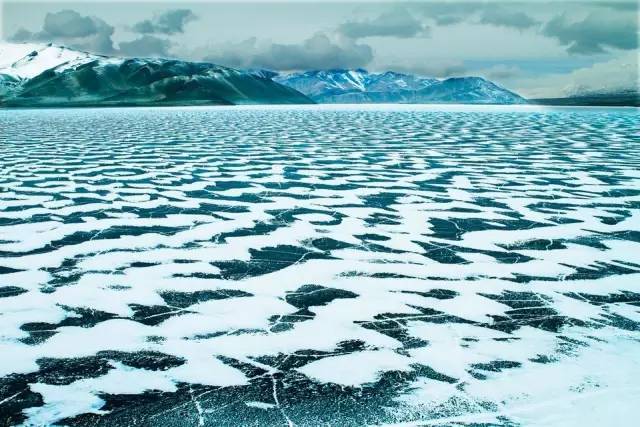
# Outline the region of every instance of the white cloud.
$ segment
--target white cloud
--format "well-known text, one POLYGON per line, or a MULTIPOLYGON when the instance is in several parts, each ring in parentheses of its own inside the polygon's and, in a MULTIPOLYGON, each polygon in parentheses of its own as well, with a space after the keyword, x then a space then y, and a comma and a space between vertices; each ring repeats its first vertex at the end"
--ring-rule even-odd
POLYGON ((238 43, 230 43, 209 47, 203 59, 212 62, 239 68, 264 68, 276 70, 297 70, 365 67, 373 58, 372 50, 369 45, 357 42, 352 39, 344 37, 330 38, 326 33, 317 33, 298 44, 286 44, 267 42, 260 42, 254 37, 238 43))
POLYGON ((596 63, 589 67, 580 68, 569 73, 547 75, 535 78, 524 79, 517 82, 516 90, 530 98, 559 97, 580 93, 602 91, 612 91, 626 89, 638 89, 640 83, 638 79, 638 51, 634 50, 608 61, 596 63))
POLYGON ((368 37, 385 37, 408 38, 428 35, 428 27, 424 25, 412 15, 405 8, 397 8, 384 13, 372 20, 367 20, 358 22, 354 21, 350 21, 340 24, 337 31, 350 38, 356 39, 368 37))

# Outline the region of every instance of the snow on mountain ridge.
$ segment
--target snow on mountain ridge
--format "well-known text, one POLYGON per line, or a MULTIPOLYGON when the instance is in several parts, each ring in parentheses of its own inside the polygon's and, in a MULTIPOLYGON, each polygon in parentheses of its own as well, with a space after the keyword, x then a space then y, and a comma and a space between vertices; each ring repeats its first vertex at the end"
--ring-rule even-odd
POLYGON ((386 92, 402 90, 416 90, 424 88, 436 82, 436 79, 405 74, 389 71, 377 73, 370 73, 363 69, 332 69, 330 70, 318 70, 278 74, 273 77, 275 81, 292 87, 310 96, 322 96, 328 94, 360 92, 386 92))
POLYGON ((480 77, 454 77, 446 79, 439 79, 389 71, 371 73, 363 69, 336 69, 303 71, 284 74, 266 70, 248 70, 242 71, 213 64, 158 58, 130 58, 101 56, 51 44, 13 43, 0 43, 0 95, 6 98, 7 94, 12 93, 32 79, 37 80, 46 70, 54 70, 56 74, 77 70, 80 74, 82 66, 89 66, 102 76, 104 69, 115 66, 137 78, 147 79, 142 75, 156 76, 145 84, 150 84, 156 79, 164 78, 165 71, 177 79, 195 79, 190 85, 199 85, 197 79, 206 78, 210 85, 215 81, 232 88, 234 78, 255 78, 282 85, 321 103, 462 103, 489 104, 516 104, 526 102, 522 97, 492 82, 480 77))
POLYGON ((322 103, 456 103, 497 104, 516 104, 526 102, 522 97, 492 82, 480 77, 455 77, 440 79, 393 72, 370 73, 363 69, 351 70, 336 69, 299 72, 276 75, 273 79, 282 84, 289 86, 322 103))
POLYGON ((231 68, 204 62, 194 62, 161 58, 134 58, 101 56, 53 45, 7 44, 2 43, 0 47, 0 106, 36 107, 43 106, 76 106, 169 105, 224 105, 247 104, 308 104, 313 102, 301 93, 271 80, 231 68))
POLYGON ((94 61, 98 61, 98 67, 109 65, 139 62, 141 66, 154 64, 159 65, 169 62, 175 62, 175 64, 204 64, 216 72, 211 77, 223 79, 232 75, 244 74, 245 72, 215 64, 184 61, 154 57, 144 58, 130 58, 114 56, 105 56, 77 50, 50 43, 46 44, 30 43, 10 43, 0 41, 0 76, 4 76, 0 80, 10 80, 25 81, 33 78, 48 70, 54 70, 59 73, 94 61))
POLYGON ((25 79, 32 78, 47 70, 55 68, 61 71, 69 67, 77 66, 103 57, 85 52, 75 50, 52 44, 18 43, 3 43, 0 43, 0 74, 4 74, 20 79, 25 79))

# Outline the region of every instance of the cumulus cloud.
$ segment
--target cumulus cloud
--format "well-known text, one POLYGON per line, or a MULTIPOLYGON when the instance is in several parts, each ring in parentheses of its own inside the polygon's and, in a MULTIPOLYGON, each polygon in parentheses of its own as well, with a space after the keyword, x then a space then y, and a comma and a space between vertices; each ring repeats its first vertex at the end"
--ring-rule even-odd
POLYGON ((530 98, 562 97, 580 93, 618 91, 625 90, 638 90, 640 82, 639 77, 637 52, 629 51, 620 56, 605 62, 601 62, 566 73, 557 73, 524 79, 518 82, 519 90, 530 98))
POLYGON ((58 43, 73 48, 101 54, 113 54, 127 56, 155 56, 166 57, 171 56, 169 52, 172 45, 168 35, 184 31, 184 25, 194 19, 195 15, 188 9, 182 9, 170 10, 149 20, 139 22, 135 26, 141 34, 134 40, 120 42, 118 48, 114 48, 114 43, 112 39, 114 28, 101 19, 93 16, 85 16, 73 10, 67 9, 56 12, 46 14, 41 31, 31 32, 21 27, 9 40, 20 42, 49 42, 58 43), (159 37, 151 33, 157 33, 166 37, 159 37))
POLYGON ((571 22, 565 14, 556 16, 547 23, 542 30, 543 35, 557 39, 561 45, 566 46, 569 53, 585 55, 603 53, 608 48, 614 48, 626 50, 636 49, 638 45, 638 26, 635 14, 606 13, 602 12, 597 14, 592 12, 582 20, 571 22))
POLYGON ((487 4, 480 2, 473 3, 453 2, 449 3, 441 2, 436 3, 427 3, 416 6, 426 16, 434 21, 439 26, 445 26, 458 24, 464 22, 470 22, 487 25, 511 28, 522 30, 535 26, 540 23, 528 14, 520 10, 515 10, 507 3, 491 3, 487 4))
POLYGON ((505 83, 507 87, 512 87, 512 82, 523 75, 525 71, 517 65, 509 64, 495 64, 490 66, 480 65, 471 61, 466 61, 451 59, 432 59, 422 62, 395 61, 393 64, 383 63, 375 67, 381 71, 389 70, 406 73, 415 74, 423 76, 441 78, 468 76, 479 76, 501 84, 505 83))
POLYGON ((269 50, 258 56, 258 62, 265 63, 268 68, 294 69, 341 68, 355 68, 364 66, 371 61, 373 55, 370 46, 358 43, 350 39, 345 39, 337 43, 332 42, 327 35, 319 33, 306 40, 301 45, 281 44, 272 44, 269 50))
POLYGON ((609 8, 617 10, 629 11, 633 11, 637 12, 639 7, 637 0, 624 0, 620 1, 604 1, 594 2, 593 5, 603 7, 609 8))
POLYGON ((100 24, 97 19, 93 19, 87 16, 81 16, 78 12, 71 10, 63 10, 56 13, 47 13, 44 20, 43 31, 49 35, 65 37, 84 37, 98 33, 100 24))
POLYGON ((463 22, 465 18, 464 16, 448 15, 437 15, 432 17, 435 21, 438 26, 445 26, 454 25, 463 22))
POLYGON ((143 34, 170 34, 183 33, 185 25, 198 17, 189 9, 172 9, 156 16, 152 19, 143 20, 135 24, 131 29, 135 32, 143 34))
POLYGON ((373 53, 371 47, 346 37, 338 37, 334 40, 324 33, 317 33, 299 44, 259 43, 255 37, 239 43, 232 43, 212 48, 210 52, 205 56, 203 60, 239 68, 263 68, 286 71, 293 70, 344 68, 356 68, 365 66, 373 59, 373 53))
POLYGON ((609 61, 602 63, 597 63, 590 67, 579 69, 571 73, 565 88, 566 93, 572 93, 586 90, 590 91, 613 90, 626 90, 633 89, 638 90, 639 77, 637 52, 628 52, 627 54, 609 61))
POLYGON ((351 38, 356 39, 368 37, 389 37, 408 38, 428 34, 428 27, 424 25, 405 9, 399 8, 384 13, 375 19, 356 22, 347 22, 342 24, 338 27, 338 31, 345 36, 351 38))
POLYGON ((79 49, 88 50, 98 53, 110 53, 114 52, 112 38, 114 28, 101 19, 93 16, 83 16, 74 10, 66 9, 53 13, 46 14, 42 30, 38 32, 31 32, 23 28, 19 29, 10 39, 19 42, 55 42, 79 49))
POLYGON ((484 7, 481 3, 443 2, 424 2, 424 3, 412 5, 412 7, 421 12, 426 17, 433 20, 439 26, 445 26, 457 24, 463 22, 475 14, 484 7))
POLYGON ((375 67, 380 71, 384 71, 389 70, 403 73, 407 73, 430 77, 443 78, 465 75, 468 71, 463 61, 459 60, 439 59, 429 59, 431 60, 414 62, 397 60, 392 63, 382 63, 375 67))
POLYGON ((189 55, 194 59, 201 59, 205 61, 236 68, 253 68, 253 59, 263 47, 258 45, 258 41, 256 37, 252 37, 239 42, 227 42, 223 44, 211 45, 197 48, 189 55))
POLYGON ((145 34, 138 38, 128 42, 120 42, 119 47, 120 53, 125 56, 151 56, 166 57, 170 55, 168 51, 171 45, 169 40, 145 34))
POLYGON ((513 28, 521 30, 527 29, 538 24, 538 21, 537 21, 525 13, 518 11, 513 11, 498 7, 488 7, 481 14, 479 22, 483 24, 513 28))
POLYGON ((514 65, 498 64, 487 69, 481 70, 476 74, 478 74, 490 80, 501 80, 510 79, 518 76, 523 74, 523 70, 519 67, 514 65))

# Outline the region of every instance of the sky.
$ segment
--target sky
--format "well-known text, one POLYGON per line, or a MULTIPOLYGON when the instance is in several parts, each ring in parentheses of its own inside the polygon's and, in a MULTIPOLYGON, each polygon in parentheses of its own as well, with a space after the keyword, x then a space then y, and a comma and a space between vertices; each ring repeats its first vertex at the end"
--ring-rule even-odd
POLYGON ((398 71, 442 78, 472 75, 485 77, 527 97, 554 97, 594 91, 638 88, 638 0, 562 1, 535 0, 521 1, 353 1, 349 2, 297 0, 283 1, 145 1, 135 2, 86 0, 79 2, 12 0, 0 0, 0 36, 7 42, 51 42, 100 54, 128 56, 156 56, 212 62, 238 68, 265 68, 282 71, 341 68, 362 68, 372 71, 398 71))

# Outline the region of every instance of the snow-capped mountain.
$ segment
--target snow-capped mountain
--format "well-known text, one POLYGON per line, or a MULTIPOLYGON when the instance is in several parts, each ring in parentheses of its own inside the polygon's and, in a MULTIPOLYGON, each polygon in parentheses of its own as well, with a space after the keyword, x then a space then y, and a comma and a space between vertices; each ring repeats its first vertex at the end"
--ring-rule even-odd
POLYGON ((394 72, 370 73, 365 70, 329 70, 298 72, 287 74, 278 74, 272 77, 273 80, 302 92, 317 102, 324 103, 462 103, 487 104, 514 104, 526 102, 522 97, 488 80, 478 77, 463 77, 440 80, 432 78, 394 72))
POLYGON ((28 79, 36 76, 46 70, 56 68, 61 71, 67 68, 72 68, 94 60, 101 59, 106 60, 107 57, 100 56, 63 47, 51 44, 17 43, 0 43, 0 74, 18 79, 28 79))
POLYGON ((312 103, 310 99, 296 90, 279 84, 273 80, 219 65, 157 58, 126 58, 101 56, 53 45, 21 44, 1 43, 0 48, 0 105, 9 106, 163 105, 252 104, 265 104, 312 103))
POLYGON ((24 44, 0 43, 0 105, 11 106, 149 105, 218 104, 329 103, 443 103, 514 104, 527 102, 522 97, 492 82, 479 77, 462 77, 440 80, 432 78, 394 72, 370 73, 362 69, 350 70, 342 69, 298 72, 283 74, 267 70, 253 70, 241 71, 213 64, 156 58, 127 58, 96 55, 50 44, 24 44))
POLYGON ((455 102, 475 104, 517 104, 526 103, 525 99, 515 93, 508 90, 492 82, 481 77, 454 77, 442 80, 426 88, 416 92, 416 102, 443 102, 448 103, 455 102))
MULTIPOLYGON (((420 90, 433 84, 437 80, 430 78, 426 78, 405 74, 392 72, 376 73, 370 73, 362 69, 351 70, 341 69, 334 70, 319 70, 277 75, 271 78, 275 81, 298 90, 318 102, 378 102, 382 94, 388 94, 396 92, 420 90)), ((395 102, 391 97, 387 102, 395 102)))

